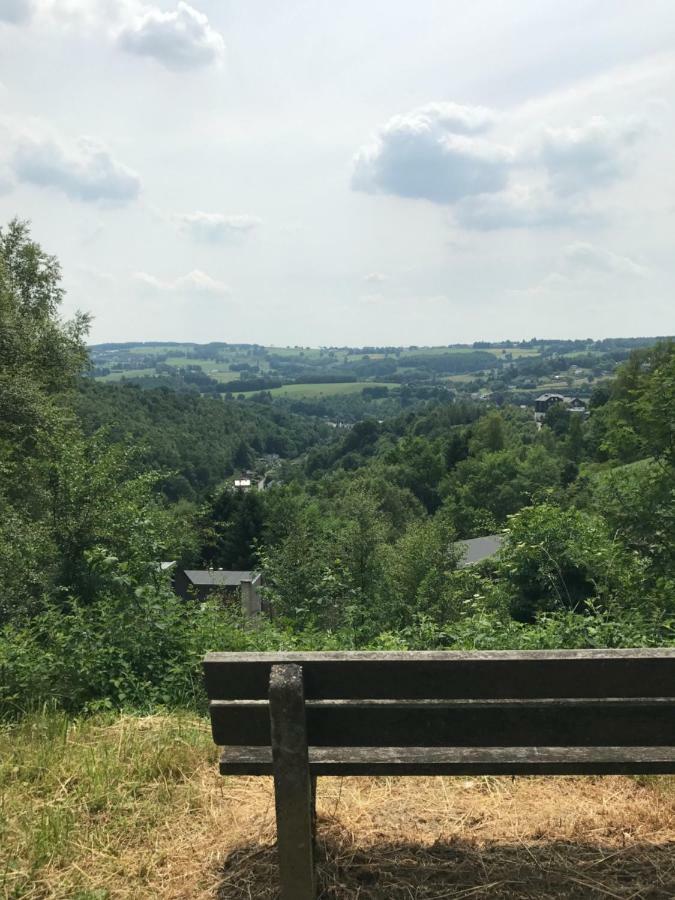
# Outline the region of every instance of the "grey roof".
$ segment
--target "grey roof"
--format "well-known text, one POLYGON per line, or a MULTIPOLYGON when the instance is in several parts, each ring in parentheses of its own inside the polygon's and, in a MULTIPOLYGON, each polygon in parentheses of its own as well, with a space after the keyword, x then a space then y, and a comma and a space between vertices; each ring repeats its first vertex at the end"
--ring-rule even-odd
POLYGON ((546 392, 537 397, 535 401, 545 401, 550 399, 554 399, 563 401, 566 399, 563 395, 556 393, 550 393, 546 392))
POLYGON ((499 534, 490 535, 456 542, 452 546, 464 552, 458 564, 460 568, 479 562, 496 554, 500 548, 503 542, 503 536, 499 534))
POLYGON ((214 569, 207 570, 185 570, 185 576, 193 585, 206 586, 233 587, 239 586, 241 582, 251 580, 255 577, 255 573, 251 571, 214 569))

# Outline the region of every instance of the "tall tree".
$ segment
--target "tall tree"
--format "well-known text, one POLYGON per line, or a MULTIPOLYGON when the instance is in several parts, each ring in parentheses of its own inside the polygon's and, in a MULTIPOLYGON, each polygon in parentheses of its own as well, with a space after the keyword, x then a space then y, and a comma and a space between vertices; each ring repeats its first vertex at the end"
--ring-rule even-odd
POLYGON ((4 596, 0 603, 0 619, 15 611, 29 608, 49 583, 55 566, 55 547, 52 530, 46 517, 50 488, 49 463, 63 442, 69 426, 69 417, 59 398, 85 364, 88 354, 84 341, 88 327, 88 316, 78 315, 67 323, 58 316, 63 294, 59 263, 31 239, 28 223, 15 219, 0 231, 0 510, 0 575, 4 596))

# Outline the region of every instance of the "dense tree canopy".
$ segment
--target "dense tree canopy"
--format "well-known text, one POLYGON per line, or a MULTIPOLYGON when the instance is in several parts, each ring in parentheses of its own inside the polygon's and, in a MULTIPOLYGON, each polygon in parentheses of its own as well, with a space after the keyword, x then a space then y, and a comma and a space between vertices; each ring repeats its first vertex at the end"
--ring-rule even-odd
MULTIPOLYGON (((241 400, 192 389, 95 382, 87 376, 86 315, 65 323, 58 315, 63 294, 58 263, 32 240, 27 224, 15 220, 0 232, 0 658, 0 712, 20 710, 29 697, 81 706, 201 702, 197 662, 205 649, 620 646, 672 643, 675 618, 675 344, 667 339, 648 347, 612 344, 610 352, 626 358, 613 380, 594 390, 589 416, 554 405, 540 427, 529 408, 505 404, 496 389, 491 400, 457 400, 446 385, 404 386, 395 402, 383 391, 332 402, 277 400, 264 393, 241 400), (178 602, 159 563, 165 560, 228 568, 260 568, 271 618, 252 625, 216 601, 202 605, 178 602), (461 540, 501 532, 503 547, 496 556, 476 565, 462 565, 461 540), (355 423, 323 422, 327 410, 349 410, 355 423), (251 490, 235 489, 233 479, 252 468, 251 490)), ((425 358, 428 378, 485 364, 486 348, 425 358)), ((300 379, 331 352, 312 357, 301 352, 278 356, 279 371, 297 367, 300 379)), ((392 371, 392 361, 411 360, 388 348, 386 360, 360 358, 364 371, 392 371)), ((553 343, 532 365, 558 372, 563 345, 553 343)), ((251 346, 239 370, 248 377, 259 371, 262 348, 251 346)), ((501 361, 495 367, 505 385, 510 369, 501 361)))

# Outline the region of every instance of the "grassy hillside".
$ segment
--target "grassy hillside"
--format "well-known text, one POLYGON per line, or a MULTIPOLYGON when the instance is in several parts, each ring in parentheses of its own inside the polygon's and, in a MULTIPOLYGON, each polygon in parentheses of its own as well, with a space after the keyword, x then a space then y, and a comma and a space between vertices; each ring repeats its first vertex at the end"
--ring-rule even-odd
MULTIPOLYGON (((0 897, 27 900, 180 900, 272 900, 276 895, 276 862, 271 778, 219 778, 207 721, 180 714, 146 717, 102 715, 70 722, 62 715, 40 714, 0 731, 0 897)), ((318 867, 324 896, 336 900, 396 900, 482 897, 499 898, 668 898, 675 894, 675 792, 672 779, 610 778, 320 779, 318 797, 319 825, 318 867)))
MULTIPOLYGON (((588 398, 599 380, 607 378, 634 347, 654 342, 647 339, 609 339, 602 341, 569 341, 551 340, 426 347, 276 347, 253 344, 107 344, 90 347, 91 377, 108 382, 134 382, 145 388, 162 387, 216 396, 231 393, 249 398, 264 390, 280 401, 339 402, 339 398, 357 396, 363 386, 395 384, 426 388, 437 385, 456 394, 477 396, 493 395, 500 403, 507 399, 517 404, 531 404, 535 396, 545 390, 572 392, 588 398), (352 383, 352 387, 325 387, 326 383, 352 383)), ((325 411, 328 418, 336 416, 334 411, 325 411)), ((370 411, 380 418, 375 407, 370 411)))
MULTIPOLYGON (((347 382, 343 383, 328 383, 294 384, 272 389, 269 393, 274 397, 283 397, 296 399, 303 398, 314 398, 358 394, 362 392, 364 388, 374 388, 385 387, 389 389, 397 389, 401 386, 394 383, 372 382, 347 382)), ((257 392, 246 392, 243 396, 250 396, 257 392)))

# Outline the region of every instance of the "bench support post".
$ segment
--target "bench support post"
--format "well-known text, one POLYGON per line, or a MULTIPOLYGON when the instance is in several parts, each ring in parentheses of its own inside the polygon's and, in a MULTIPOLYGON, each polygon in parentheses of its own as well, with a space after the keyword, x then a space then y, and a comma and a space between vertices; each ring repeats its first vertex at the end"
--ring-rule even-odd
POLYGON ((302 669, 297 664, 273 665, 269 685, 269 701, 274 778, 278 849, 282 900, 315 900, 316 890, 313 853, 314 833, 314 786, 309 767, 302 669))

